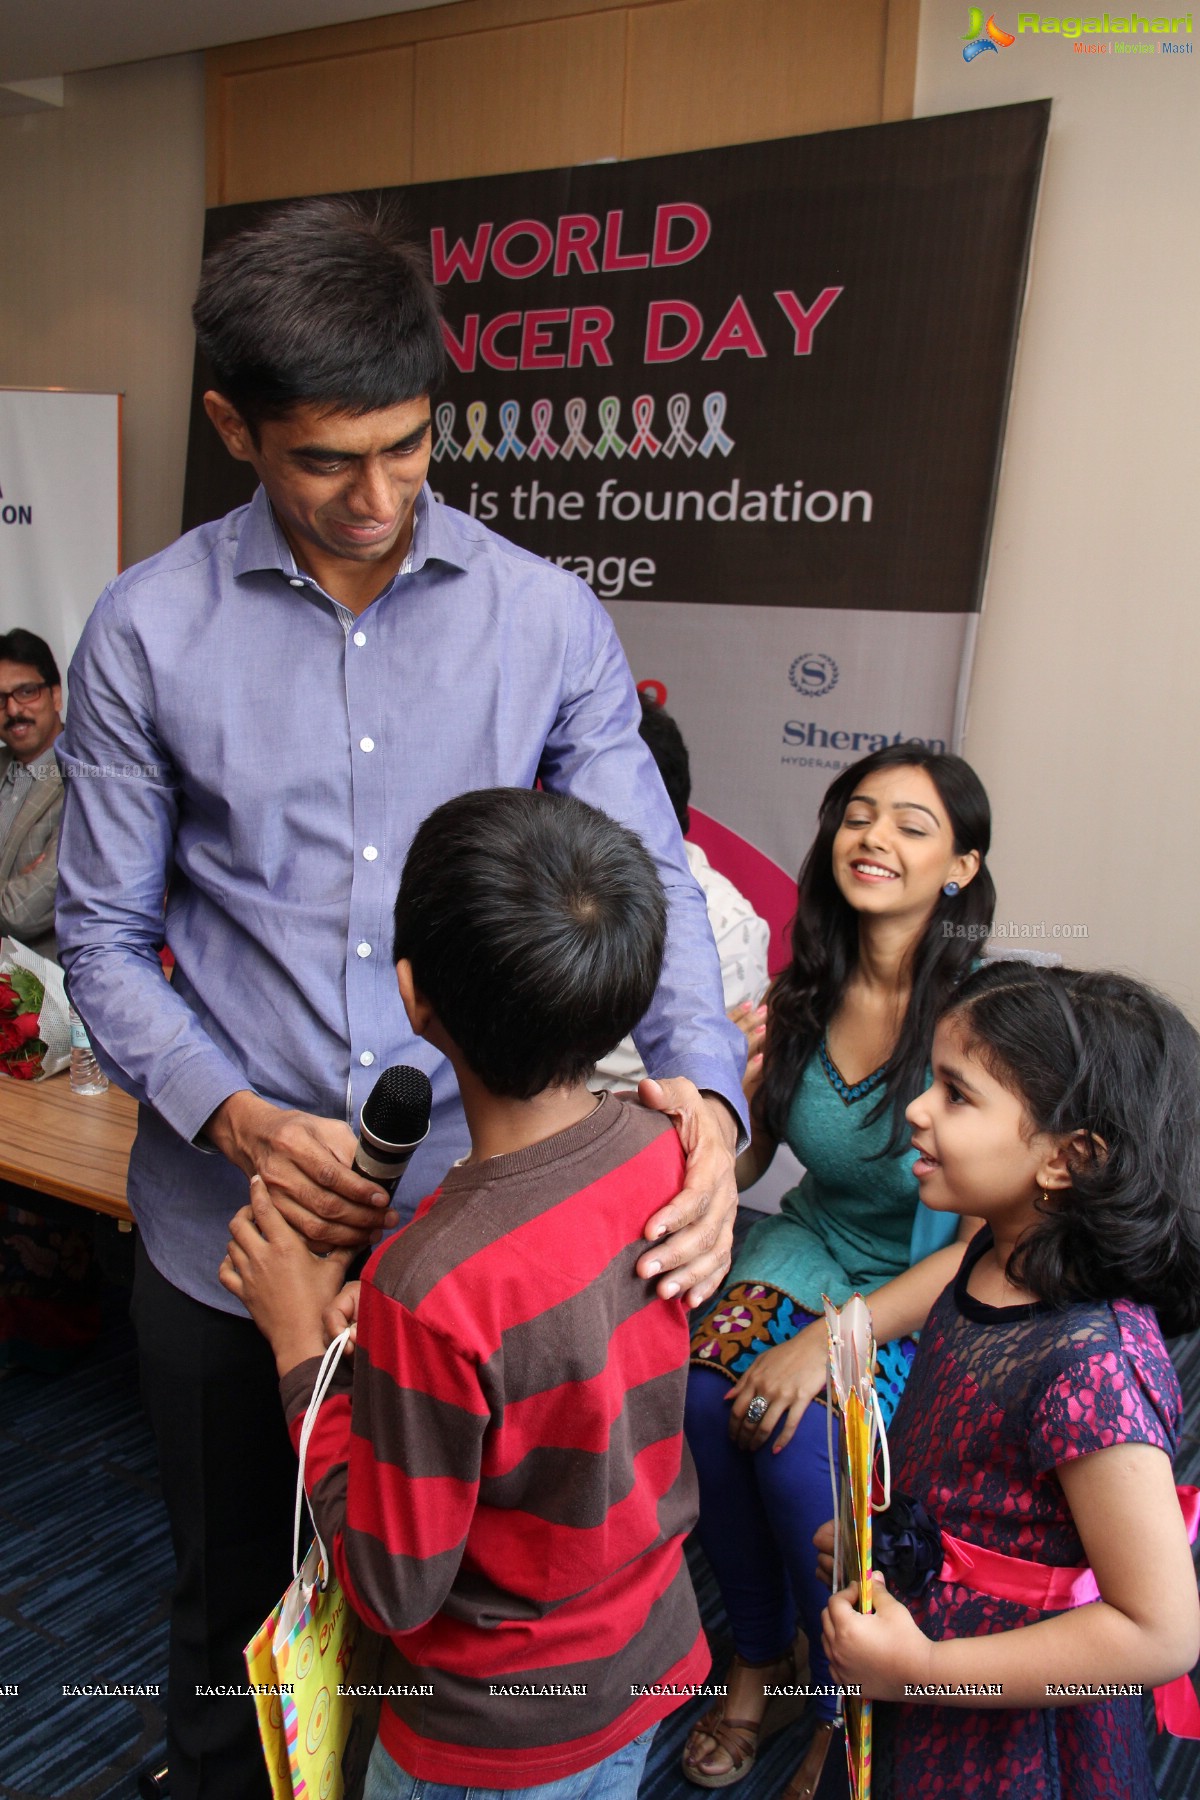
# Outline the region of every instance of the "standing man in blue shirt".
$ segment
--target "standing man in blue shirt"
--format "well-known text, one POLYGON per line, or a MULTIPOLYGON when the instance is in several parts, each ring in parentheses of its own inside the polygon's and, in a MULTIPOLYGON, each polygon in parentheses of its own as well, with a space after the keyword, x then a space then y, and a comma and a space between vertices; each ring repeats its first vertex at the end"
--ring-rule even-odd
POLYGON ((570 791, 638 830, 656 860, 671 904, 664 978, 637 1041, 689 1150, 685 1191, 649 1223, 642 1274, 697 1303, 714 1291, 729 1262, 743 1039, 724 1018, 717 955, 672 812, 639 731, 639 701, 609 618, 584 584, 438 503, 427 486, 431 399, 444 370, 438 305, 418 254, 352 201, 301 201, 221 246, 205 261, 194 319, 217 384, 204 403, 229 452, 253 467, 261 484, 252 502, 120 576, 96 605, 70 670, 71 712, 59 755, 68 786, 60 858, 59 940, 71 991, 105 1069, 142 1102, 128 1188, 139 1229, 133 1311, 178 1565, 172 1612, 168 1737, 172 1800, 255 1800, 268 1792, 250 1701, 211 1698, 204 1690, 245 1681, 241 1649, 287 1582, 294 1459, 282 1425, 270 1350, 217 1278, 231 1220, 257 1171, 285 1215, 317 1249, 361 1245, 395 1217, 381 1191, 351 1171, 355 1123, 375 1077, 396 1061, 426 1067, 434 1087, 433 1124, 395 1203, 404 1216, 469 1146, 451 1068, 408 1029, 389 956, 391 910, 407 848, 421 819, 455 793, 500 784, 570 791), (174 984, 164 983, 156 954, 165 937, 177 958, 174 984))

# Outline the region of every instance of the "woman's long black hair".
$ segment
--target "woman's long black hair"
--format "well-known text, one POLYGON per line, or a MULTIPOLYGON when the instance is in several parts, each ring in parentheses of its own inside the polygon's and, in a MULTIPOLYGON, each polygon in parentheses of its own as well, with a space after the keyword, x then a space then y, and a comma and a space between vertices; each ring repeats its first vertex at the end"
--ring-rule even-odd
POLYGON ((934 1022, 976 958, 994 915, 995 889, 985 861, 990 842, 991 821, 988 797, 974 770, 960 757, 905 743, 874 752, 842 772, 829 787, 821 805, 816 835, 798 877, 798 906, 792 929, 792 961, 772 985, 760 1104, 763 1121, 774 1138, 784 1139, 788 1112, 802 1072, 839 1005, 857 961, 859 916, 842 894, 833 876, 832 845, 851 797, 878 770, 912 766, 926 770, 945 808, 957 853, 979 852, 980 870, 955 897, 940 895, 913 956, 911 998, 888 1068, 886 1091, 870 1115, 873 1120, 890 1108, 892 1121, 886 1154, 893 1153, 910 1139, 904 1109, 924 1087, 934 1022))
POLYGON ((1009 1261, 1009 1278, 1049 1304, 1127 1298, 1154 1306, 1167 1336, 1200 1326, 1200 1037, 1179 1010, 1162 996, 1123 974, 1002 964, 985 967, 966 981, 947 1009, 963 1032, 968 1049, 1022 1102, 1034 1129, 1054 1135, 1087 1134, 1068 1189, 1056 1190, 1038 1204, 1039 1222, 1024 1235, 1009 1261))

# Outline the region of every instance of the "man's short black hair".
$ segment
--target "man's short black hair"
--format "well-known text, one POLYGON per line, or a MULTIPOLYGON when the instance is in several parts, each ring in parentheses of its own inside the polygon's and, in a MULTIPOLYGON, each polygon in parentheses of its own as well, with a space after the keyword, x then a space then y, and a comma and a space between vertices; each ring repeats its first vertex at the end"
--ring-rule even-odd
POLYGON ((0 635, 0 659, 28 665, 36 668, 41 679, 51 686, 61 686, 61 678, 57 664, 49 645, 39 636, 23 628, 15 628, 0 635))
POLYGON ((394 957, 411 962, 414 982, 481 1082, 493 1094, 528 1100, 545 1089, 579 1082, 635 1026, 650 1005, 660 976, 666 929, 666 899, 653 862, 637 835, 596 809, 567 795, 500 787, 463 794, 437 808, 419 827, 407 857, 395 909, 394 957))
POLYGON ((394 215, 382 201, 372 210, 348 196, 304 200, 276 209, 257 224, 223 241, 205 258, 193 314, 200 346, 210 365, 218 388, 255 433, 261 420, 283 417, 300 403, 361 416, 434 393, 444 376, 445 354, 438 303, 423 250, 403 238, 394 215))
POLYGON ((691 790, 690 763, 688 751, 677 722, 643 691, 640 695, 643 717, 638 731, 651 751, 682 832, 686 835, 690 827, 689 801, 691 790))

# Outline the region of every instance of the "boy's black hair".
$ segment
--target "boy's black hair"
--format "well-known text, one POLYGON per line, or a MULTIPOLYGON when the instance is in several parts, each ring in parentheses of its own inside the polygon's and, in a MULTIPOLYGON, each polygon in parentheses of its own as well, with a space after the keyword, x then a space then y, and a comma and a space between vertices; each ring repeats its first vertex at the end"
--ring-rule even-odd
POLYGON ((255 436, 261 420, 284 417, 300 402, 359 416, 433 394, 444 376, 445 354, 438 303, 423 250, 403 239, 392 211, 382 202, 371 211, 354 198, 334 197, 303 200, 274 210, 256 224, 224 240, 205 258, 193 313, 198 339, 222 395, 234 406, 255 436))
POLYGON ((1079 1300, 1135 1299, 1154 1306, 1167 1335, 1200 1325, 1200 1038, 1178 1008, 1155 991, 1119 973, 1036 968, 1007 962, 983 968, 967 980, 946 1009, 963 1031, 969 1049, 1020 1099, 1035 1130, 1057 1135, 1081 1131, 1103 1140, 1104 1152, 1090 1141, 1067 1187, 1039 1203, 1040 1223, 1024 1236, 1010 1260, 1009 1277, 1049 1304, 1060 1306, 1079 1300))
POLYGON ((954 897, 940 894, 912 959, 910 1000, 888 1067, 886 1090, 869 1115, 872 1122, 891 1112, 889 1140, 882 1155, 892 1156, 909 1142, 906 1107, 925 1086, 930 1045, 937 1016, 978 955, 994 914, 995 889, 986 861, 992 831, 988 796, 972 767, 957 755, 929 750, 920 743, 902 743, 871 753, 838 774, 821 802, 816 834, 798 876, 798 904, 791 932, 792 959, 771 986, 763 1081, 755 1107, 776 1140, 783 1141, 797 1083, 840 1005, 858 958, 859 916, 837 887, 832 864, 833 844, 852 796, 877 771, 912 766, 927 772, 946 810, 957 854, 978 851, 981 863, 975 877, 954 897))
POLYGON ((653 862, 637 835, 590 806, 567 795, 500 787, 463 794, 437 808, 419 827, 406 860, 395 908, 394 958, 411 962, 414 983, 481 1082, 493 1094, 527 1100, 549 1087, 578 1083, 637 1023, 648 1008, 658 983, 666 934, 666 899, 653 862))
POLYGON ((643 692, 640 696, 642 715, 639 732, 652 754, 682 832, 685 836, 691 826, 688 805, 691 790, 690 761, 688 751, 678 724, 664 709, 643 692))
POLYGON ((0 659, 28 665, 36 668, 42 680, 51 686, 61 686, 61 678, 57 664, 49 645, 39 636, 23 628, 18 627, 0 635, 0 659))

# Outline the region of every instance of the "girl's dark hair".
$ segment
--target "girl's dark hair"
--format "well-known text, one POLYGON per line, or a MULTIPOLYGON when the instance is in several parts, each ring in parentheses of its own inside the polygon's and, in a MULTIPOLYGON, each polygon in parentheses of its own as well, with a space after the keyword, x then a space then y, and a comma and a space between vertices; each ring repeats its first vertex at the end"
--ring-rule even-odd
POLYGON ((911 1133, 904 1117, 906 1107, 924 1087, 935 1019, 976 958, 994 913, 995 888, 984 861, 990 844, 991 820, 987 794, 971 766, 956 755, 932 751, 917 743, 904 743, 874 752, 842 772, 828 788, 821 806, 816 834, 798 877, 798 907, 792 929, 792 960, 771 988, 761 1113, 771 1135, 782 1140, 793 1095, 803 1070, 840 1003, 857 960, 859 916, 838 889, 832 870, 832 845, 850 799, 865 780, 880 770, 909 766, 926 770, 946 810, 957 854, 978 851, 981 860, 977 875, 954 897, 940 895, 913 956, 911 1000, 888 1066, 887 1090, 869 1117, 875 1120, 890 1108, 892 1123, 886 1155, 906 1144, 911 1133))
POLYGON ((960 1025, 969 1048, 1009 1090, 1022 1099, 1034 1129, 1058 1136, 1080 1131, 1102 1139, 1104 1151, 1091 1142, 1072 1173, 1072 1184, 1039 1204, 1040 1222, 1023 1237, 1009 1261, 1009 1277, 1051 1305, 1127 1298, 1153 1305, 1168 1336, 1200 1325, 1200 1037, 1176 1006, 1154 991, 1120 973, 1041 969, 1005 963, 983 968, 966 982, 945 1011, 960 1025))

